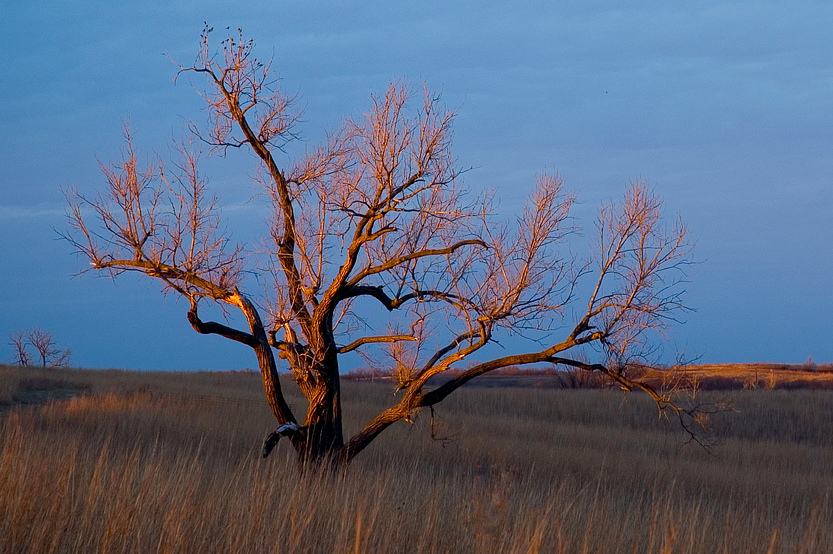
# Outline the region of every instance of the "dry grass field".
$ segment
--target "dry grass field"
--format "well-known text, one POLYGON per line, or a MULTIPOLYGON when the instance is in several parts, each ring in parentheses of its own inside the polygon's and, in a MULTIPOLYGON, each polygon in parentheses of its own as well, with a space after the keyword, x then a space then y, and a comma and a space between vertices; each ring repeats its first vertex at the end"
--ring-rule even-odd
MULTIPOLYGON (((802 552, 833 552, 833 390, 780 390, 774 385, 699 392, 697 402, 729 403, 731 410, 714 415, 708 425, 717 444, 710 452, 685 442, 685 436, 660 417, 647 396, 619 391, 510 386, 464 387, 434 413, 424 412, 414 425, 396 424, 358 458, 345 477, 300 474, 285 443, 267 461, 259 458, 262 439, 275 425, 260 391, 259 375, 244 373, 158 373, 0 368, 0 550, 4 552, 802 552)), ((389 382, 347 382, 343 384, 348 431, 354 430, 393 398, 389 382)))
MULTIPOLYGON (((814 389, 833 389, 833 364, 816 364, 811 361, 804 364, 768 364, 764 363, 746 364, 708 364, 687 366, 678 372, 684 380, 702 389, 721 390, 743 388, 814 389)), ((668 378, 662 370, 646 370, 647 375, 657 384, 668 378)))

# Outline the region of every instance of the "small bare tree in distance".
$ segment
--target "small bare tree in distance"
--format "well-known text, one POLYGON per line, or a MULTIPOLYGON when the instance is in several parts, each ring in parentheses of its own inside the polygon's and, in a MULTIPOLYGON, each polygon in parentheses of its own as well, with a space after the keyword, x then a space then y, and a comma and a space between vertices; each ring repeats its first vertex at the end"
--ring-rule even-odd
POLYGON ((210 127, 191 126, 196 136, 222 155, 230 148, 249 149, 257 158, 260 184, 272 212, 267 251, 231 243, 214 197, 208 194, 192 146, 180 147, 181 159, 171 173, 161 163, 141 166, 128 130, 124 162, 102 169, 108 185, 96 198, 70 192, 70 242, 91 262, 91 268, 115 276, 128 271, 143 273, 189 301, 188 320, 196 333, 215 334, 251 347, 258 361, 267 400, 279 426, 264 444, 264 457, 284 435, 297 451, 301 462, 348 463, 390 425, 438 403, 471 379, 503 367, 547 362, 605 374, 626 389, 644 389, 660 406, 682 417, 683 412, 668 397, 622 371, 622 361, 645 352, 653 343, 652 332, 659 330, 682 308, 680 283, 691 252, 686 229, 679 221, 668 227, 661 220, 662 204, 644 184, 632 184, 619 205, 604 205, 599 214, 594 258, 584 263, 565 253, 565 238, 575 230, 569 216, 574 199, 558 176, 541 174, 523 212, 511 224, 495 219, 488 195, 471 195, 463 187, 450 150, 453 114, 443 110, 438 97, 426 90, 416 98, 406 86, 394 83, 383 95, 371 97, 369 110, 360 118, 346 120, 340 130, 295 162, 284 161, 298 121, 293 99, 280 92, 271 64, 253 57, 253 42, 239 34, 224 40, 217 52, 209 44, 210 29, 205 28, 195 63, 179 70, 206 78, 210 127), (396 378, 398 394, 392 404, 351 437, 343 436, 339 358, 354 351, 387 356, 390 373, 396 378), (513 334, 537 337, 536 348, 464 365, 499 337, 513 334), (287 364, 309 407, 299 420, 284 399, 274 353, 287 364), (240 311, 248 329, 201 319, 200 309, 207 301, 240 311), (269 278, 268 294, 257 300, 246 289, 245 271, 269 278), (610 363, 586 363, 578 350, 592 344, 610 363), (584 288, 589 295, 567 327, 568 311, 584 288), (447 372, 448 377, 435 386, 430 380, 447 372))
POLYGON ((29 366, 32 362, 32 356, 26 348, 26 330, 18 330, 10 335, 10 344, 14 350, 14 359, 13 364, 20 366, 29 366))
POLYGON ((27 337, 28 343, 32 345, 40 359, 42 367, 68 367, 70 364, 72 349, 58 349, 51 332, 46 331, 39 328, 35 328, 27 332, 27 337))
POLYGON ((50 332, 37 328, 29 330, 20 330, 10 335, 10 343, 15 350, 15 365, 26 366, 33 364, 33 358, 26 345, 33 347, 40 360, 42 367, 69 367, 72 353, 72 349, 59 349, 50 332))

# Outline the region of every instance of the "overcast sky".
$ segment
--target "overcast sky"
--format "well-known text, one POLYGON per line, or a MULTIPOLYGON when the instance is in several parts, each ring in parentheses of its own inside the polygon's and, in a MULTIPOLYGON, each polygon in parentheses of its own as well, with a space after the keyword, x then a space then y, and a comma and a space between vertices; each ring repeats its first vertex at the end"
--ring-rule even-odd
MULTIPOLYGON (((542 170, 560 173, 582 202, 575 213, 589 232, 599 203, 619 197, 631 179, 647 180, 672 214, 680 213, 696 240, 697 265, 691 273, 686 300, 695 310, 670 334, 670 351, 681 350, 706 362, 833 362, 833 5, 830 1, 630 2, 513 2, 510 9, 481 2, 253 2, 241 9, 231 2, 60 2, 5 2, 0 19, 0 284, 0 361, 12 360, 5 336, 18 329, 38 326, 52 331, 60 346, 73 348, 75 366, 151 369, 235 369, 257 365, 250 350, 216 337, 197 336, 186 321, 187 303, 160 294, 157 283, 129 275, 116 281, 76 273, 87 265, 54 231, 66 228, 62 188, 76 187, 89 193, 105 185, 97 163, 120 158, 122 121, 129 118, 143 152, 165 155, 187 120, 204 121, 199 98, 189 81, 171 82, 176 69, 166 56, 184 63, 193 61, 204 20, 217 29, 240 27, 256 41, 259 56, 273 57, 285 90, 298 94, 305 109, 302 133, 312 144, 347 115, 360 114, 370 93, 382 91, 392 79, 406 79, 442 92, 445 103, 456 112, 454 151, 470 188, 493 187, 502 198, 500 209, 511 214, 519 196, 542 170)), ((255 190, 247 181, 253 167, 236 158, 209 164, 211 186, 227 207, 240 206, 255 190)), ((226 211, 235 238, 255 236, 259 223, 244 207, 226 211)))

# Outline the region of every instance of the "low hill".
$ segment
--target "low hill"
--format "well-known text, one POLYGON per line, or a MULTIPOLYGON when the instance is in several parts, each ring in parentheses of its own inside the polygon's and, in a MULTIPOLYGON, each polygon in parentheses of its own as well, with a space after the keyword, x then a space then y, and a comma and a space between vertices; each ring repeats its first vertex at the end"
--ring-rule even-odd
POLYGON ((692 365, 670 370, 662 370, 652 369, 646 370, 646 376, 660 382, 674 377, 684 379, 704 389, 771 388, 787 389, 800 388, 833 388, 833 364, 794 364, 749 363, 745 364, 708 364, 692 365))
MULTIPOLYGON (((833 364, 813 364, 746 363, 742 364, 703 364, 658 368, 640 366, 629 369, 630 376, 642 378, 658 390, 677 384, 707 390, 734 390, 747 388, 794 389, 833 389, 833 364)), ((574 389, 619 387, 615 383, 599 374, 576 369, 548 368, 528 368, 510 367, 474 379, 465 386, 472 387, 510 387, 563 388, 574 389)), ((344 375, 346 380, 387 380, 391 378, 381 372, 360 370, 344 375)), ((440 384, 450 377, 446 375, 436 377, 433 382, 440 384)))

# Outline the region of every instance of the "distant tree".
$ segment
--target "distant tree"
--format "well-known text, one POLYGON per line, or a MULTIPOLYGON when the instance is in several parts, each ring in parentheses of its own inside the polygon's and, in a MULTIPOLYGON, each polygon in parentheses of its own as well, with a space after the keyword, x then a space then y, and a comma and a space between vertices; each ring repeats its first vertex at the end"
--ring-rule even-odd
POLYGON ((72 350, 70 349, 63 350, 58 348, 52 336, 51 332, 45 331, 39 328, 35 328, 27 333, 27 337, 28 343, 32 345, 40 359, 43 367, 49 366, 54 367, 69 367, 72 350))
POLYGON ((18 330, 10 335, 10 344, 14 349, 14 365, 27 366, 31 364, 32 360, 31 355, 26 348, 26 330, 18 330))
POLYGON ((51 332, 45 331, 39 328, 34 328, 30 330, 20 330, 10 335, 10 343, 15 350, 15 365, 26 366, 33 364, 33 358, 27 348, 27 344, 33 348, 40 360, 42 367, 69 367, 72 353, 72 349, 59 349, 53 339, 51 332))
POLYGON ((383 96, 372 96, 367 114, 347 121, 322 146, 309 150, 294 163, 286 162, 299 117, 292 98, 280 92, 271 64, 253 57, 253 42, 239 35, 225 39, 215 53, 205 29, 195 64, 179 70, 206 78, 210 125, 205 129, 192 125, 194 135, 220 154, 242 147, 255 155, 262 198, 271 209, 267 245, 232 245, 215 198, 207 193, 193 146, 180 146, 181 158, 171 173, 160 163, 141 166, 128 129, 126 153, 122 163, 102 168, 108 184, 104 193, 93 198, 70 192, 70 241, 91 263, 91 268, 115 276, 128 271, 143 273, 189 301, 188 320, 197 333, 218 335, 251 347, 257 358, 268 403, 279 425, 263 447, 266 456, 281 436, 288 437, 303 462, 348 463, 392 423, 413 418, 421 408, 435 405, 471 379, 503 367, 547 363, 605 374, 624 388, 644 389, 662 408, 684 416, 668 396, 618 371, 623 359, 637 357, 652 349, 655 332, 684 307, 679 286, 691 251, 684 224, 662 224, 662 202, 643 184, 632 184, 620 205, 604 205, 599 214, 594 256, 583 263, 567 252, 565 240, 576 230, 569 214, 574 199, 558 176, 542 174, 523 211, 510 223, 494 217, 490 195, 472 195, 463 187, 450 149, 453 114, 441 109, 439 98, 426 90, 417 100, 405 85, 393 84, 383 96), (395 402, 351 437, 343 436, 339 358, 358 350, 377 359, 384 356, 400 392, 395 402), (511 334, 536 338, 535 349, 489 358, 466 368, 465 360, 476 352, 482 361, 488 344, 511 334), (274 353, 288 365, 309 406, 300 421, 287 404, 278 377, 274 353), (200 311, 206 301, 239 310, 247 323, 247 330, 201 318, 200 311), (568 354, 594 344, 605 359, 593 364, 568 354), (583 309, 568 311, 580 291, 587 291, 583 309), (270 291, 258 301, 244 290, 262 289, 265 281, 270 291), (429 386, 430 378, 448 374, 440 386, 429 386), (250 271, 261 276, 257 284, 245 282, 250 271))

